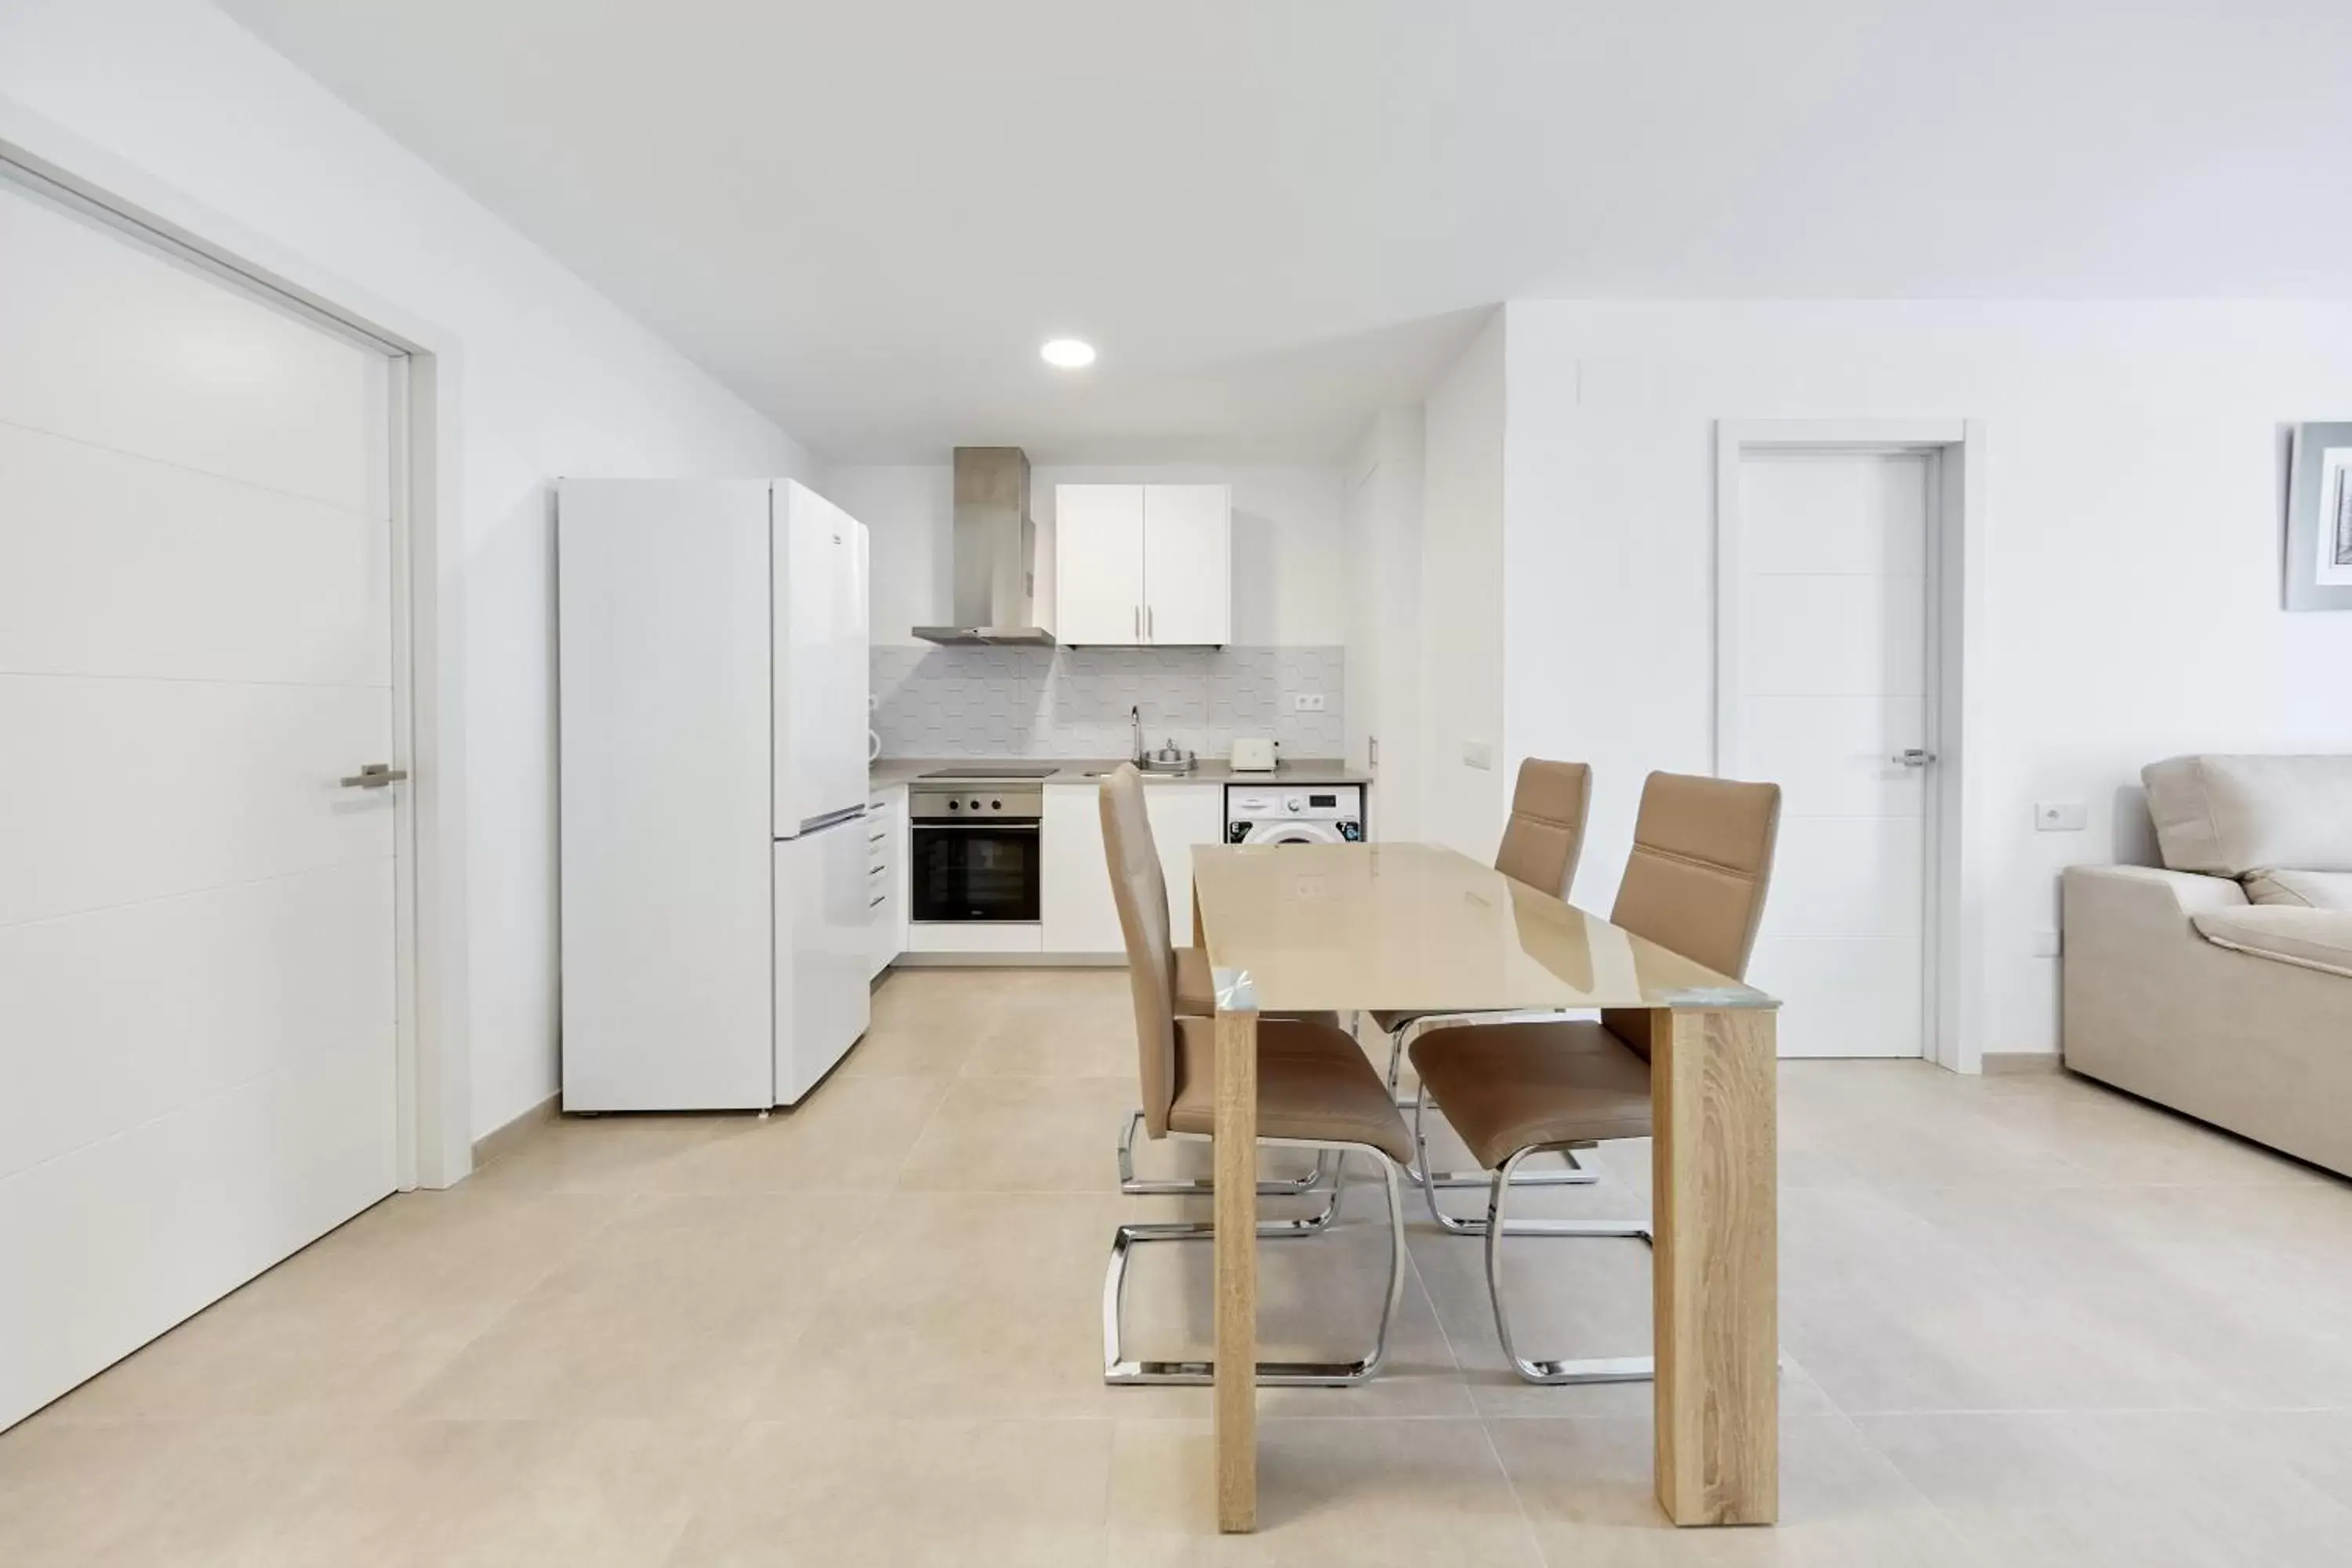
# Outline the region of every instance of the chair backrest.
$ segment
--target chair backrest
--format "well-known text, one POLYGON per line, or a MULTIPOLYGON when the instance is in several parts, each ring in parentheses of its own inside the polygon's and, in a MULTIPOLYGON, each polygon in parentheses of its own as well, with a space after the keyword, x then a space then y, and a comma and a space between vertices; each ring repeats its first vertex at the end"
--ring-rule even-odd
POLYGON ((1510 813, 1495 860, 1496 870, 1563 900, 1567 899, 1580 856, 1590 802, 1591 768, 1588 764, 1528 758, 1522 761, 1515 784, 1510 813))
MULTIPOLYGON (((1730 978, 1743 979, 1764 909, 1774 857, 1781 794, 1779 785, 1655 773, 1646 779, 1636 824, 1635 841, 1611 918, 1612 922, 1730 978)), ((1646 1058, 1649 1046, 1647 1012, 1614 1010, 1603 1013, 1603 1024, 1646 1058)))
POLYGON ((1101 779, 1099 796, 1100 817, 1110 881, 1127 951, 1137 1028, 1141 1102, 1147 1131, 1154 1138, 1165 1135, 1175 1088, 1174 955, 1165 879, 1150 829, 1140 775, 1131 764, 1124 764, 1101 779))

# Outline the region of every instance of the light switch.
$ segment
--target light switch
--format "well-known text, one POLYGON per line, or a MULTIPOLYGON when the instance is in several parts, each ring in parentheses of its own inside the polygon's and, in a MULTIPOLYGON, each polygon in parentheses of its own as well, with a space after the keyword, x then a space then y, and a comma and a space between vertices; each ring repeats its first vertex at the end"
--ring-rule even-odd
POLYGON ((2061 933, 2054 931, 2034 931, 2030 940, 2030 952, 2032 956, 2042 958, 2054 958, 2060 955, 2062 947, 2061 933))
POLYGON ((2039 832, 2081 831, 2085 828, 2087 821, 2087 805, 2082 802, 2041 802, 2035 805, 2035 826, 2039 832))
POLYGON ((1480 741, 1469 741, 1465 742, 1463 750, 1463 759, 1465 765, 1475 769, 1490 770, 1493 764, 1492 747, 1490 742, 1480 741))

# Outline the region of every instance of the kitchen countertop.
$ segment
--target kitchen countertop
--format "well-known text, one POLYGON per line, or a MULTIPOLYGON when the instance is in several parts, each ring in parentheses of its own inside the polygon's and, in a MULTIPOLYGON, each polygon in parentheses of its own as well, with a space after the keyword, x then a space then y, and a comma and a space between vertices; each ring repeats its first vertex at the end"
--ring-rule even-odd
MULTIPOLYGON (((1282 761, 1274 772, 1235 773, 1224 759, 1202 759, 1190 774, 1142 774, 1146 784, 1193 784, 1256 783, 1272 784, 1371 784, 1371 774, 1336 759, 1297 759, 1282 761)), ((881 758, 869 763, 869 787, 877 790, 907 784, 927 772, 961 764, 981 765, 1017 763, 1059 763, 1058 772, 1033 782, 1054 784, 1093 784, 1092 775, 1116 769, 1122 759, 965 758, 930 759, 881 758)))

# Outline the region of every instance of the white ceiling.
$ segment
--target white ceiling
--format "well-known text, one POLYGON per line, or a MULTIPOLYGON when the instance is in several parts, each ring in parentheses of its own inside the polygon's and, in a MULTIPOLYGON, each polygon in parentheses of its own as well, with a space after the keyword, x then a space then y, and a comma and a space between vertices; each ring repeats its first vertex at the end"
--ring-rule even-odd
POLYGON ((931 458, 953 443, 1022 443, 1039 459, 1331 453, 1383 402, 1415 400, 1494 300, 1518 296, 2345 296, 2352 283, 2352 5, 2341 0, 226 0, 226 8, 811 445, 837 458, 931 458), (1077 375, 1044 367, 1035 347, 1058 333, 1094 341, 1101 361, 1077 375))

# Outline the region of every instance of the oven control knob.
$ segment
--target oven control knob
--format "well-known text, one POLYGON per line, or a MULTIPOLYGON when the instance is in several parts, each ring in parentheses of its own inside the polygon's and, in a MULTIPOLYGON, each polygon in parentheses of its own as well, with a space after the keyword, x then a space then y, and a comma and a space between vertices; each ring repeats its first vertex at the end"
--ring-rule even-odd
POLYGON ((981 810, 981 803, 977 798, 973 798, 969 803, 969 808, 974 811, 981 810))
POLYGON ((957 800, 950 799, 948 803, 948 810, 954 811, 960 809, 960 804, 957 800))

